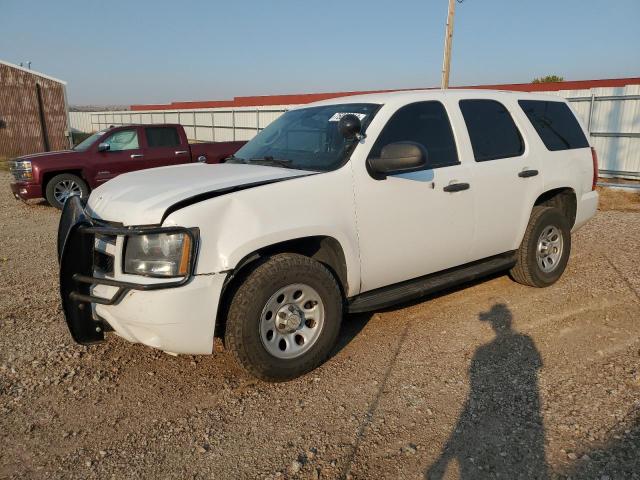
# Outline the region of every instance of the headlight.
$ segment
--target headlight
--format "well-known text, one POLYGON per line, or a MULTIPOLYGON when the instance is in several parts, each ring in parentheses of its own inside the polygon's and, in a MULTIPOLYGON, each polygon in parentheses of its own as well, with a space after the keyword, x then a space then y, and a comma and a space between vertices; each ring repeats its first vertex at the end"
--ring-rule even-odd
POLYGON ((160 233, 158 234, 134 235, 127 238, 125 255, 124 268, 125 273, 151 276, 168 277, 186 276, 188 274, 192 247, 191 237, 184 233, 160 233))
POLYGON ((16 180, 17 181, 23 181, 32 179, 32 164, 30 160, 23 160, 19 161, 17 160, 10 163, 10 171, 16 180))

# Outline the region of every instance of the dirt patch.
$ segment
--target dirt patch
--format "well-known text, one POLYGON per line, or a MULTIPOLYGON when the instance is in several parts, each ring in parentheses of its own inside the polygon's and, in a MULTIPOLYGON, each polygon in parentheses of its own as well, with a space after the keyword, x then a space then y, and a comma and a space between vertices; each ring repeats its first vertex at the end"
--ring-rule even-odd
POLYGON ((242 372, 218 343, 215 356, 172 356, 110 336, 105 343, 87 348, 72 343, 61 313, 57 289, 56 234, 59 211, 41 204, 24 204, 13 199, 8 188, 9 175, 0 172, 0 478, 71 479, 134 478, 321 478, 424 478, 427 473, 446 478, 542 478, 634 479, 640 471, 640 275, 637 264, 640 247, 640 213, 603 210, 573 237, 573 254, 562 280, 548 289, 526 288, 501 275, 408 305, 345 319, 338 347, 329 362, 302 378, 280 384, 264 384, 242 372))
POLYGON ((631 212, 640 212, 640 189, 636 192, 630 192, 623 190, 613 188, 601 187, 597 187, 598 191, 600 195, 599 208, 600 211, 608 211, 613 210, 631 212))

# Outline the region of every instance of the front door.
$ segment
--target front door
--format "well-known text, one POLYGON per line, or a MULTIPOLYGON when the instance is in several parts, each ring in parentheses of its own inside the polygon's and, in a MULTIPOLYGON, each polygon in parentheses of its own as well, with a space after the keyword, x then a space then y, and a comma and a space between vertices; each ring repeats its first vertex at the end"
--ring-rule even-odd
POLYGON ((140 147, 138 131, 137 126, 125 129, 117 130, 99 143, 109 144, 109 149, 98 153, 94 164, 96 185, 99 185, 122 173, 146 168, 145 167, 143 151, 140 147))
POLYGON ((428 152, 427 167, 422 171, 387 176, 385 180, 376 180, 369 175, 363 162, 351 165, 354 170, 355 194, 361 265, 361 292, 367 291, 470 262, 474 230, 474 209, 470 167, 459 162, 458 151, 444 104, 437 101, 411 103, 396 111, 382 130, 368 156, 377 157, 384 146, 390 143, 408 141, 422 144, 428 152))

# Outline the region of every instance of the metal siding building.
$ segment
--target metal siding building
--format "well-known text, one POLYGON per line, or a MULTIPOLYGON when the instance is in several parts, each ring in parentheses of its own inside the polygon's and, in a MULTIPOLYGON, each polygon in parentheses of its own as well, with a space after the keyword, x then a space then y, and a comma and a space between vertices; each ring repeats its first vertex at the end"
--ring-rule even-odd
POLYGON ((68 125, 68 111, 66 99, 66 82, 15 65, 0 61, 0 157, 12 157, 39 152, 69 148, 68 125))

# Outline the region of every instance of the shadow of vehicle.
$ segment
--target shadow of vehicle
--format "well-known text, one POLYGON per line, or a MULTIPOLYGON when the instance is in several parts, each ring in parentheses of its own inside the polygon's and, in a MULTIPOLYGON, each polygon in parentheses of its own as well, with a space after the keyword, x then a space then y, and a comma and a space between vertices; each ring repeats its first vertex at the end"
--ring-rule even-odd
POLYGON ((545 435, 540 408, 538 381, 538 370, 543 366, 540 354, 531 338, 512 330, 512 312, 503 304, 496 304, 487 312, 480 313, 479 320, 490 323, 496 335, 493 340, 477 349, 469 367, 470 393, 455 427, 444 447, 439 458, 425 473, 426 479, 438 479, 443 478, 450 463, 457 461, 460 479, 496 478, 515 479, 521 478, 532 479, 550 478, 545 458, 544 441, 545 435))

